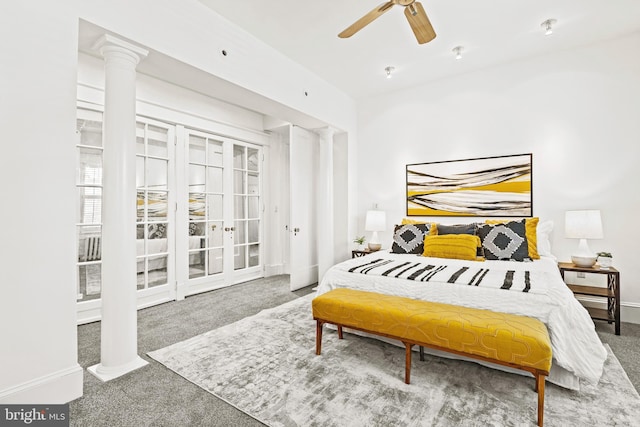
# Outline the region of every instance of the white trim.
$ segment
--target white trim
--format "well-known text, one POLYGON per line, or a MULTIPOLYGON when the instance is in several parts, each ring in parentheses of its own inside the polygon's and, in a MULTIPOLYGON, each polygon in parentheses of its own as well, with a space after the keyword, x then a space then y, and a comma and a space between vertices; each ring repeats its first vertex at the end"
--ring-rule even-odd
POLYGON ((88 371, 97 378, 104 382, 106 382, 114 379, 145 366, 149 363, 137 355, 132 361, 125 364, 114 367, 105 367, 100 363, 87 368, 88 371))
MULTIPOLYGON (((620 302, 621 316, 621 322, 626 322, 640 324, 640 303, 628 302, 620 302)), ((588 307, 606 309, 608 305, 602 297, 583 296, 581 295, 576 297, 579 301, 585 303, 584 305, 588 307)))
POLYGON ((5 404, 64 404, 83 396, 83 371, 81 365, 75 364, 75 365, 23 383, 4 390, 0 391, 0 403, 5 404))
MULTIPOLYGON (((220 121, 191 112, 158 104, 144 99, 136 98, 136 115, 151 119, 158 120, 175 125, 179 124, 192 129, 202 131, 219 136, 227 137, 241 141, 265 146, 269 144, 269 133, 261 130, 251 129, 220 121)), ((103 112, 104 92, 103 88, 89 84, 78 82, 78 105, 87 108, 103 112)))

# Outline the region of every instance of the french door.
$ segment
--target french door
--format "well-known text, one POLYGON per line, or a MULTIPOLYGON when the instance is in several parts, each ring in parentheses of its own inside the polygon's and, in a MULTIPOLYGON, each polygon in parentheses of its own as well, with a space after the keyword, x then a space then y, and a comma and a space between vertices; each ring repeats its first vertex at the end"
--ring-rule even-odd
POLYGON ((184 129, 184 137, 186 169, 183 174, 186 209, 178 209, 178 216, 182 213, 187 226, 188 242, 179 246, 178 251, 186 255, 183 259, 188 266, 179 282, 186 287, 179 294, 190 295, 257 278, 262 276, 262 202, 261 198, 262 164, 261 147, 196 130, 184 129))
MULTIPOLYGON (((262 150, 259 146, 138 116, 136 127, 136 188, 137 192, 136 227, 136 280, 138 307, 143 308, 188 295, 263 277, 262 206, 262 150)), ((78 321, 84 323, 100 319, 102 284, 102 156, 102 111, 79 108, 77 122, 77 145, 78 165, 76 183, 78 189, 77 210, 77 281, 78 321)))

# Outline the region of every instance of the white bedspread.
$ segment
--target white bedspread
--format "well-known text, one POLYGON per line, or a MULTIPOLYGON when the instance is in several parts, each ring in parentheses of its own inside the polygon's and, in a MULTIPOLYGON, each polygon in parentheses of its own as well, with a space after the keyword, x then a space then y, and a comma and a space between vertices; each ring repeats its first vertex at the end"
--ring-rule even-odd
POLYGON ((553 364, 548 380, 560 386, 572 389, 579 389, 580 380, 595 384, 600 379, 607 353, 595 331, 594 325, 586 310, 577 300, 562 280, 555 260, 547 257, 531 262, 486 261, 480 262, 419 257, 423 260, 431 260, 434 265, 447 264, 456 269, 465 266, 504 270, 506 266, 516 271, 528 270, 546 278, 547 285, 544 293, 526 293, 488 287, 480 287, 444 282, 419 282, 386 276, 351 273, 348 269, 377 258, 396 260, 416 260, 417 255, 400 255, 381 251, 364 257, 352 259, 336 265, 326 272, 317 290, 318 295, 336 288, 349 288, 484 309, 534 317, 546 324, 550 335, 553 353, 553 364))

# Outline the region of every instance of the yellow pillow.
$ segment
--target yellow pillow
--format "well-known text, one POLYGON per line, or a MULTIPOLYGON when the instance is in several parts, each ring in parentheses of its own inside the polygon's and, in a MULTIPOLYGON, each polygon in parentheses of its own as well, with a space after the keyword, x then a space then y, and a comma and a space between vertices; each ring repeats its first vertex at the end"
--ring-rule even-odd
POLYGON ((424 249, 423 256, 431 257, 470 260, 476 260, 477 248, 481 246, 480 238, 474 235, 460 234, 455 235, 426 235, 424 241, 424 249))
MULTIPOLYGON (((531 218, 525 218, 525 234, 527 239, 529 256, 532 259, 541 259, 537 250, 537 227, 539 220, 538 216, 531 218)), ((484 222, 487 224, 499 224, 509 222, 514 220, 507 219, 493 220, 488 219, 484 222)))
POLYGON ((422 220, 416 220, 408 218, 403 218, 401 223, 402 225, 411 224, 425 224, 429 222, 422 220))

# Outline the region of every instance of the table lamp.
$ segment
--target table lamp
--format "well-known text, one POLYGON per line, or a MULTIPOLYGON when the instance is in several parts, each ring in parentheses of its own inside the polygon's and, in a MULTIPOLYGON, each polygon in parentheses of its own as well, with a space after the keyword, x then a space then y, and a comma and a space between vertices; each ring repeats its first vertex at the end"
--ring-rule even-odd
POLYGON ((384 211, 372 210, 366 212, 365 229, 367 231, 372 231, 372 236, 368 244, 369 251, 377 251, 381 249, 381 245, 379 241, 378 235, 378 231, 386 231, 386 215, 384 211))
POLYGON ((578 247, 571 256, 572 261, 576 266, 583 267, 591 267, 596 263, 597 255, 589 249, 587 239, 599 239, 603 238, 601 215, 599 210, 578 210, 576 211, 567 211, 565 215, 565 237, 580 239, 578 247))

